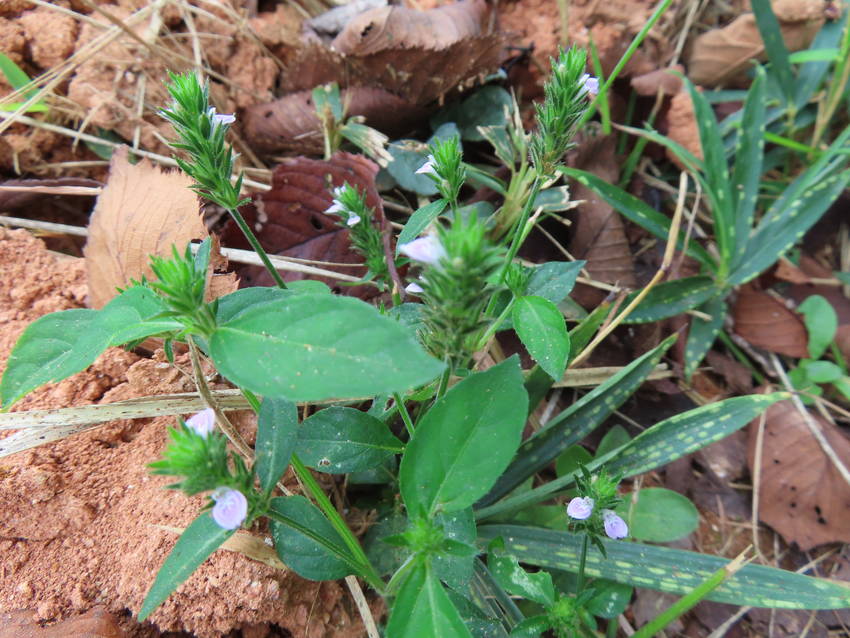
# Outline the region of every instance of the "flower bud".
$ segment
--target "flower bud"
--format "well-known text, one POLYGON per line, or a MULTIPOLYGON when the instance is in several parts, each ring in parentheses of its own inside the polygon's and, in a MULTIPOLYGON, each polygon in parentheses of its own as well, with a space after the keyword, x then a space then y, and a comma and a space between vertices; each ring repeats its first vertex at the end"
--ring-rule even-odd
POLYGON ((186 422, 187 427, 203 438, 207 438, 215 429, 215 411, 211 408, 207 408, 189 418, 186 422))

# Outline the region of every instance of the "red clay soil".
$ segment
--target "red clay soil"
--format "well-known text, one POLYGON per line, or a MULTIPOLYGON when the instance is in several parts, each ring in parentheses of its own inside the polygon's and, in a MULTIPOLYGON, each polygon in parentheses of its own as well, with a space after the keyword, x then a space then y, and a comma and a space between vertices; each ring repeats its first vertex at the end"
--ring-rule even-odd
MULTIPOLYGON (((133 622, 126 611, 137 612, 159 568, 178 537, 155 526, 186 527, 197 515, 204 502, 202 497, 188 498, 181 493, 163 489, 170 478, 150 475, 145 465, 158 458, 166 442, 166 427, 175 423, 173 418, 115 421, 57 442, 0 459, 0 500, 4 512, 0 522, 0 611, 4 616, 17 610, 30 610, 36 620, 51 622, 70 618, 98 607, 122 617, 126 636, 158 636, 160 631, 189 631, 200 637, 218 637, 238 628, 254 638, 264 638, 273 623, 297 636, 338 638, 360 636, 365 633, 346 591, 337 583, 313 583, 253 561, 230 551, 217 551, 143 626, 133 622)), ((26 231, 0 230, 0 372, 18 336, 33 319, 52 311, 84 307, 86 292, 83 260, 54 255, 26 231)), ((166 363, 111 348, 86 371, 33 392, 15 406, 14 411, 75 406, 192 389, 189 379, 166 363)), ((246 436, 252 437, 250 419, 241 419, 246 436)))

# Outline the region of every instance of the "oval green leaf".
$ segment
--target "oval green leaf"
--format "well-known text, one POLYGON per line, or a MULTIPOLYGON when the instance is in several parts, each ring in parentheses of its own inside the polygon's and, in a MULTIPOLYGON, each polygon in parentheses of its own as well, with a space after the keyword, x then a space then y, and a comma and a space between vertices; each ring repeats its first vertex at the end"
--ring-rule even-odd
POLYGON ((559 309, 550 301, 540 296, 524 296, 516 299, 512 313, 512 318, 515 331, 530 354, 545 372, 558 381, 563 377, 570 351, 570 344, 565 321, 559 309))
POLYGON ((641 489, 637 495, 631 495, 617 510, 628 520, 630 536, 639 540, 662 543, 675 541, 687 536, 697 528, 699 521, 698 510, 688 498, 674 491, 661 487, 641 489))
POLYGON ((395 321, 382 315, 373 307, 357 299, 323 294, 298 294, 245 308, 229 321, 219 325, 210 339, 210 352, 219 371, 234 383, 259 394, 297 401, 313 401, 331 398, 359 397, 402 391, 428 382, 440 373, 444 365, 425 353, 412 335, 395 321))

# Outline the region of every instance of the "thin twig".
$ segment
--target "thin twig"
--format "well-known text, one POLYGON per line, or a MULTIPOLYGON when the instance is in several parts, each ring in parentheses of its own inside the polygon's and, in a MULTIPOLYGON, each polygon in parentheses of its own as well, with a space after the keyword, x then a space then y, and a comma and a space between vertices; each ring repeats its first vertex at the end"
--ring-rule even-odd
POLYGON ((364 623, 367 634, 369 638, 380 638, 380 634, 367 601, 357 578, 353 574, 345 577, 346 584, 364 623))

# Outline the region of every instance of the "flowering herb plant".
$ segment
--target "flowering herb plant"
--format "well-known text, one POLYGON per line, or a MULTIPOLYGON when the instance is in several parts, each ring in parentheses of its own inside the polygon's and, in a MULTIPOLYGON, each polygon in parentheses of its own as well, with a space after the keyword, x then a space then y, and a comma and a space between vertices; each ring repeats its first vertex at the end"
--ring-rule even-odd
MULTIPOLYGON (((849 593, 839 586, 780 570, 745 567, 737 577, 712 580, 727 560, 633 541, 619 495, 621 479, 650 471, 740 429, 785 393, 734 398, 692 410, 657 423, 630 441, 532 488, 531 479, 587 436, 638 388, 676 338, 668 338, 523 438, 529 415, 606 318, 606 305, 568 332, 558 304, 569 293, 581 264, 560 262, 526 269, 514 259, 531 226, 537 195, 553 186, 573 135, 591 117, 594 95, 606 89, 585 74, 585 53, 573 48, 559 55, 537 111, 537 130, 526 134, 513 112, 504 130, 487 132, 513 177, 503 187, 504 205, 487 221, 461 207, 462 188, 478 170, 465 163, 457 137, 435 142, 417 172, 433 181, 439 198, 415 212, 396 239, 397 260, 411 263, 407 292, 420 300, 381 310, 355 298, 286 287, 240 215, 240 180, 230 181, 235 156, 224 140, 232 119, 208 106, 208 90, 192 74, 171 76, 173 104, 162 113, 176 128, 181 168, 195 179, 197 191, 229 211, 276 278, 278 288, 248 288, 208 302, 206 285, 211 243, 152 260, 155 279, 129 287, 101 310, 72 310, 45 316, 31 325, 19 340, 0 385, 4 409, 36 386, 66 377, 88 366, 103 349, 153 336, 187 344, 197 372, 204 357, 241 392, 258 417, 256 444, 246 445, 208 391, 203 374, 196 374, 199 391, 211 405, 170 430, 168 446, 151 471, 179 478, 170 488, 209 495, 208 505, 180 537, 153 584, 138 616, 146 619, 197 567, 239 529, 267 520, 279 559, 301 576, 318 581, 356 575, 389 603, 386 637, 536 636, 550 629, 560 637, 595 636, 600 620, 615 618, 626 606, 633 585, 739 604, 810 608, 846 606, 849 593), (364 547, 313 475, 314 471, 385 483, 390 493, 373 536, 364 547), (537 365, 524 372, 516 355, 480 371, 475 357, 509 321, 537 365), (557 523, 543 528, 526 522, 539 503, 555 498, 560 501, 557 523), (293 495, 279 482, 291 466, 304 490, 293 495), (513 598, 529 600, 539 613, 524 614, 513 598), (59 345, 52 337, 60 330, 71 337, 59 345), (577 574, 573 582, 555 577, 566 572, 577 574), (519 563, 543 569, 530 573, 519 563)), ((382 236, 362 193, 347 183, 335 189, 328 213, 351 231, 352 247, 363 256, 371 278, 400 302, 401 291, 390 277, 382 236)), ((323 94, 329 130, 341 118, 331 93, 323 94)))

